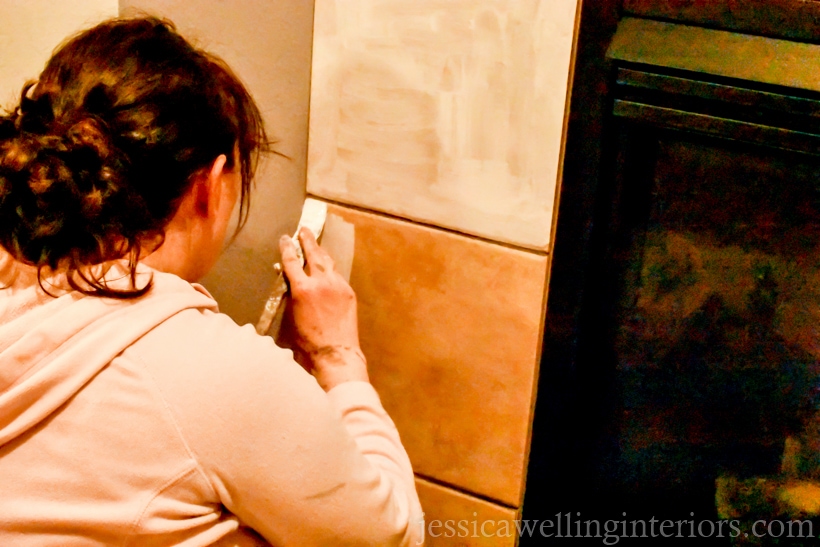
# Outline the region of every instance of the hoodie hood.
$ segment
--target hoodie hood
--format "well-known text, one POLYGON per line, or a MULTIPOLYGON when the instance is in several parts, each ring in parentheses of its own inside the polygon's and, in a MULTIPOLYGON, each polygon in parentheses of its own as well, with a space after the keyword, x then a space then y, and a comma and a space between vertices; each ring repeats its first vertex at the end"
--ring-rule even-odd
POLYGON ((180 311, 192 308, 217 311, 216 303, 203 287, 191 284, 173 275, 144 269, 140 273, 153 275, 153 287, 143 296, 130 301, 82 295, 77 292, 70 292, 55 298, 45 294, 36 282, 16 283, 12 287, 0 290, 0 446, 19 436, 49 417, 75 394, 122 351, 153 328, 180 311))

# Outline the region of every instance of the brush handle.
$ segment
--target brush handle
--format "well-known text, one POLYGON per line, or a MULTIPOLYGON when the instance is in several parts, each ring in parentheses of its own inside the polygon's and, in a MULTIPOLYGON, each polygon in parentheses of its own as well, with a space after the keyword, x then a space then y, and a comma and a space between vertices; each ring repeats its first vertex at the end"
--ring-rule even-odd
POLYGON ((262 313, 256 325, 256 332, 261 335, 266 335, 270 329, 273 323, 284 310, 283 301, 288 288, 285 278, 284 273, 280 271, 274 283, 274 286, 266 302, 262 313))

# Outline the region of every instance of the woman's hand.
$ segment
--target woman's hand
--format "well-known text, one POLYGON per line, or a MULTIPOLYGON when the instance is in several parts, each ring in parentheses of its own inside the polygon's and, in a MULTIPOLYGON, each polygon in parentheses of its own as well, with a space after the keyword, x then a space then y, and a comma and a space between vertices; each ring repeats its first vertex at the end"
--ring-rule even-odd
POLYGON ((283 323, 283 329, 297 361, 312 373, 325 391, 343 382, 359 380, 368 381, 366 363, 359 345, 355 292, 336 270, 332 258, 318 246, 312 233, 304 227, 298 235, 306 262, 306 271, 302 267, 290 237, 284 235, 280 240, 283 268, 290 287, 290 299, 283 323))

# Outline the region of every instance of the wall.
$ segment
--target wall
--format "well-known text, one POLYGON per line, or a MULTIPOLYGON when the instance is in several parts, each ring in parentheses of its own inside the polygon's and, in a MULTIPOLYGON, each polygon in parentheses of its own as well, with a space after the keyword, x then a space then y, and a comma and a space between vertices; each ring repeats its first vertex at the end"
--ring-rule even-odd
POLYGON ((7 0, 2 3, 2 16, 0 20, 0 107, 11 109, 18 103, 21 90, 26 81, 36 79, 54 49, 67 37, 108 17, 116 16, 118 12, 117 0, 66 0, 58 2, 51 0, 7 0))
POLYGON ((331 203, 330 211, 356 226, 351 282, 359 298, 362 347, 369 360, 372 381, 399 430, 412 461, 428 524, 441 527, 428 530, 428 545, 513 545, 516 541, 512 521, 520 515, 526 474, 545 305, 555 197, 558 187, 577 0, 508 2, 497 0, 316 0, 307 192, 331 203), (488 523, 483 532, 473 531, 473 523, 488 523))
POLYGON ((214 270, 202 281, 218 301, 221 309, 241 324, 256 323, 272 282, 272 264, 278 260, 278 238, 284 233, 293 232, 298 221, 304 197, 310 67, 313 20, 313 2, 301 0, 270 2, 247 0, 120 0, 121 15, 148 13, 170 18, 182 34, 202 47, 223 57, 247 85, 262 110, 270 136, 277 141, 275 148, 287 157, 271 156, 260 167, 248 223, 236 241, 228 247, 214 270))

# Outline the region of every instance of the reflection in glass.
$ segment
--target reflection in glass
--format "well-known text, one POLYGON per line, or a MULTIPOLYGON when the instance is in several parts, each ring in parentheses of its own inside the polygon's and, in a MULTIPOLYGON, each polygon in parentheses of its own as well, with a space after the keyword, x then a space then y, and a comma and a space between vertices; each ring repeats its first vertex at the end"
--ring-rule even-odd
POLYGON ((661 141, 654 169, 648 220, 629 240, 615 320, 614 341, 619 399, 614 454, 604 471, 628 494, 646 491, 685 491, 689 485, 705 484, 714 490, 720 516, 746 518, 753 514, 808 514, 806 503, 789 496, 789 488, 820 478, 820 438, 812 411, 817 407, 820 355, 820 180, 808 157, 703 145, 681 141, 661 141))

